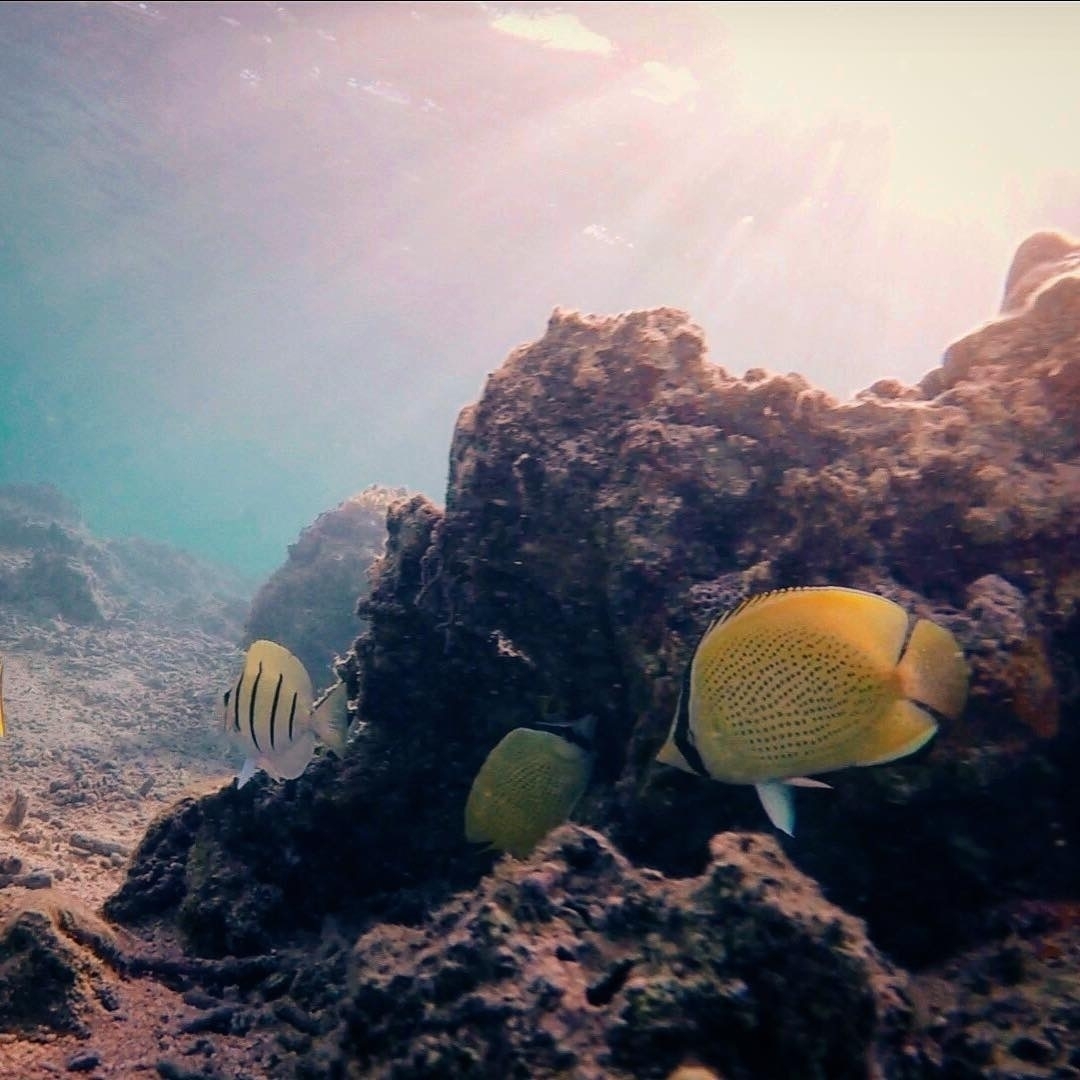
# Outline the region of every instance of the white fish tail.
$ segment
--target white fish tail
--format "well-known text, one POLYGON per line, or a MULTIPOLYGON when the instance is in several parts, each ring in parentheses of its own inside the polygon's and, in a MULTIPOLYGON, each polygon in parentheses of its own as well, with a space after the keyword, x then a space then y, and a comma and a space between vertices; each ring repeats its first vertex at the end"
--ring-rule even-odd
POLYGON ((342 680, 328 690, 313 706, 311 714, 313 728, 318 739, 339 757, 344 756, 350 723, 346 685, 342 680))

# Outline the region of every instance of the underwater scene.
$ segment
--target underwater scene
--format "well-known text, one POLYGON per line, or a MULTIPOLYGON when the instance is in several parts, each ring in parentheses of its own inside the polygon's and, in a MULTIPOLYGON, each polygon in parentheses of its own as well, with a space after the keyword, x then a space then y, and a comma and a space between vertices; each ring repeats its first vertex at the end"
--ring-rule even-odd
POLYGON ((1080 1075, 1080 144, 1074 134, 1080 6, 1022 4, 70 2, 0 5, 0 1079, 128 1080, 1066 1080, 1080 1075))

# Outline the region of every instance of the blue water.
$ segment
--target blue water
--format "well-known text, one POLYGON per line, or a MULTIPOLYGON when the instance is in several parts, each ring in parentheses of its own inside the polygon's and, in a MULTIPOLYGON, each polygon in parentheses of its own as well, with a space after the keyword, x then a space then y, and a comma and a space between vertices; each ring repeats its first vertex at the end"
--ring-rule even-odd
MULTIPOLYGON (((453 421, 512 347, 539 336, 555 304, 606 313, 662 303, 687 308, 707 331, 714 359, 737 373, 752 366, 799 371, 840 396, 889 374, 916 381, 950 338, 995 311, 1004 265, 1029 225, 1077 226, 1066 220, 1023 219, 1014 235, 972 226, 881 218, 879 196, 887 171, 887 141, 877 129, 832 116, 807 129, 745 113, 727 66, 722 12, 709 5, 598 5, 570 5, 593 31, 616 43, 608 55, 571 52, 495 32, 495 8, 468 4, 2 4, 0 12, 0 481, 50 481, 76 500, 97 532, 162 538, 256 575, 281 562, 287 544, 320 512, 371 483, 408 486, 442 498, 453 421), (693 71, 696 89, 684 99, 658 101, 645 62, 693 71)), ((1055 205, 1078 205, 1066 179, 1055 205)), ((543 5, 508 5, 535 14, 543 5)))

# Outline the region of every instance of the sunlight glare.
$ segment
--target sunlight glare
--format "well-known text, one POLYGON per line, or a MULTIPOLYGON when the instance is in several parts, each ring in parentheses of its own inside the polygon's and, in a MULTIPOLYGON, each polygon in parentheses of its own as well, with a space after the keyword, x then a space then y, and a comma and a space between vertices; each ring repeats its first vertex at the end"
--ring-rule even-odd
POLYGON ((515 11, 496 14, 490 25, 494 30, 537 43, 549 48, 575 52, 587 52, 607 56, 614 52, 614 45, 609 39, 587 28, 576 15, 552 12, 530 13, 515 11))
POLYGON ((713 4, 730 54, 741 109, 760 118, 783 119, 797 128, 814 128, 833 115, 888 133, 890 165, 881 196, 886 205, 943 220, 1004 216, 1009 200, 1033 196, 1039 179, 1049 170, 1080 171, 1080 140, 1075 139, 1075 107, 1069 51, 1080 43, 1080 14, 1071 4, 1056 12, 1043 5, 999 5, 994 8, 948 5, 737 5, 713 4))

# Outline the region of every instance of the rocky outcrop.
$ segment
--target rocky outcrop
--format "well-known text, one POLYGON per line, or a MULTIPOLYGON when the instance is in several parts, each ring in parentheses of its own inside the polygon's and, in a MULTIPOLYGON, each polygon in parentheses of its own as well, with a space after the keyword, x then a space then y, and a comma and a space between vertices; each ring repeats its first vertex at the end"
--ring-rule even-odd
POLYGON ((286 646, 303 661, 317 687, 330 680, 324 677, 336 655, 345 653, 365 625, 356 617, 356 602, 368 592, 368 570, 384 549, 386 510, 390 503, 405 496, 405 490, 371 487, 322 515, 289 547, 287 560, 256 593, 245 625, 243 645, 260 638, 269 638, 286 646))
POLYGON ((926 1046, 926 1059, 934 1064, 925 1075, 1008 1080, 1046 1076, 1065 1080, 1080 1071, 1080 925, 1076 904, 1041 902, 1021 905, 1007 913, 1008 933, 1003 938, 947 963, 942 969, 919 976, 911 987, 912 997, 923 1002, 932 1014, 932 1043, 926 1046))
POLYGON ((92 1013, 115 1009, 104 967, 97 954, 116 950, 113 931, 72 897, 48 890, 28 894, 28 900, 0 925, 0 1031, 36 1034, 44 1031, 84 1033, 92 1013))
POLYGON ((138 538, 100 539, 85 527, 75 505, 49 485, 0 485, 0 608, 5 616, 19 617, 36 623, 55 618, 86 626, 125 625, 149 619, 200 627, 210 634, 236 633, 246 608, 246 584, 225 568, 212 566, 170 546, 138 538))
POLYGON ((1021 310, 1031 302, 1035 292, 1044 287, 1056 277, 1080 271, 1080 242, 1055 231, 1041 231, 1026 239, 1017 250, 1007 275, 1001 309, 1002 314, 1010 314, 1021 310))
MULTIPOLYGON (((251 907, 235 902, 253 884, 283 898, 306 886, 303 920, 343 908, 364 919, 393 908, 407 921, 451 890, 476 881, 488 863, 463 844, 461 814, 469 784, 489 748, 511 727, 543 718, 598 716, 598 764, 579 817, 602 830, 632 859, 676 876, 702 873, 714 833, 766 824, 752 791, 706 782, 654 764, 692 645, 713 614, 751 591, 800 584, 844 584, 877 591, 952 628, 970 659, 974 680, 968 711, 915 759, 836 776, 833 793, 800 793, 798 836, 785 847, 798 866, 821 881, 831 899, 867 918, 873 940, 907 962, 928 963, 988 931, 987 913, 1010 897, 1076 894, 1080 796, 1068 779, 1080 760, 1077 687, 1080 683, 1080 275, 1055 273, 1023 308, 954 343, 941 366, 914 388, 883 380, 848 403, 838 403, 799 377, 754 370, 737 379, 707 360, 702 335, 683 313, 667 309, 600 318, 557 311, 542 339, 511 354, 456 425, 445 511, 418 495, 389 508, 387 548, 361 612, 371 623, 344 669, 362 721, 344 763, 323 762, 292 785, 259 784, 211 798, 202 812, 218 816, 170 858, 195 869, 182 903, 201 949, 267 940, 283 930, 258 926, 259 911, 297 910, 286 901, 251 907), (346 893, 338 890, 345 864, 357 873, 346 893), (273 819, 273 842, 256 838, 273 819)), ((154 853, 144 848, 133 872, 146 874, 154 853)))
POLYGON ((440 729, 468 728, 476 745, 467 772, 509 726, 545 713, 601 717, 598 780, 583 815, 608 830, 634 857, 679 874, 699 869, 709 836, 726 826, 762 824, 752 792, 697 781, 653 764, 691 646, 711 615, 751 591, 797 584, 846 583, 882 593, 953 628, 970 656, 974 678, 968 713, 917 760, 839 777, 835 795, 803 795, 793 856, 844 903, 866 915, 881 942, 909 960, 927 961, 976 932, 975 914, 1013 892, 1059 891, 1075 884, 1078 802, 1065 778, 1077 761, 1077 644, 1080 634, 1076 537, 1080 530, 1080 277, 1066 276, 1044 289, 1021 315, 990 324, 954 345, 920 388, 881 382, 849 404, 838 404, 799 378, 754 371, 737 380, 706 362, 701 335, 681 313, 666 310, 601 320, 557 312, 543 341, 519 350, 490 378, 481 401, 464 411, 455 434, 445 515, 418 503, 397 508, 390 550, 371 598, 372 632, 358 647, 357 668, 373 727, 384 714, 407 667, 395 664, 400 636, 430 635, 433 681, 416 692, 429 702, 468 671, 474 694, 440 729))
POLYGON ((505 1077, 662 1080, 680 1065, 692 1062, 713 1067, 729 1080, 773 1076, 855 1080, 878 1068, 896 1076, 896 1065, 908 1058, 914 1018, 905 994, 906 980, 867 943, 862 925, 824 901, 814 884, 795 871, 772 838, 723 834, 713 839, 704 874, 677 882, 632 866, 597 833, 568 825, 551 835, 527 863, 502 862, 477 890, 445 905, 416 929, 380 926, 359 939, 353 951, 337 1075, 352 1077, 505 1077))

